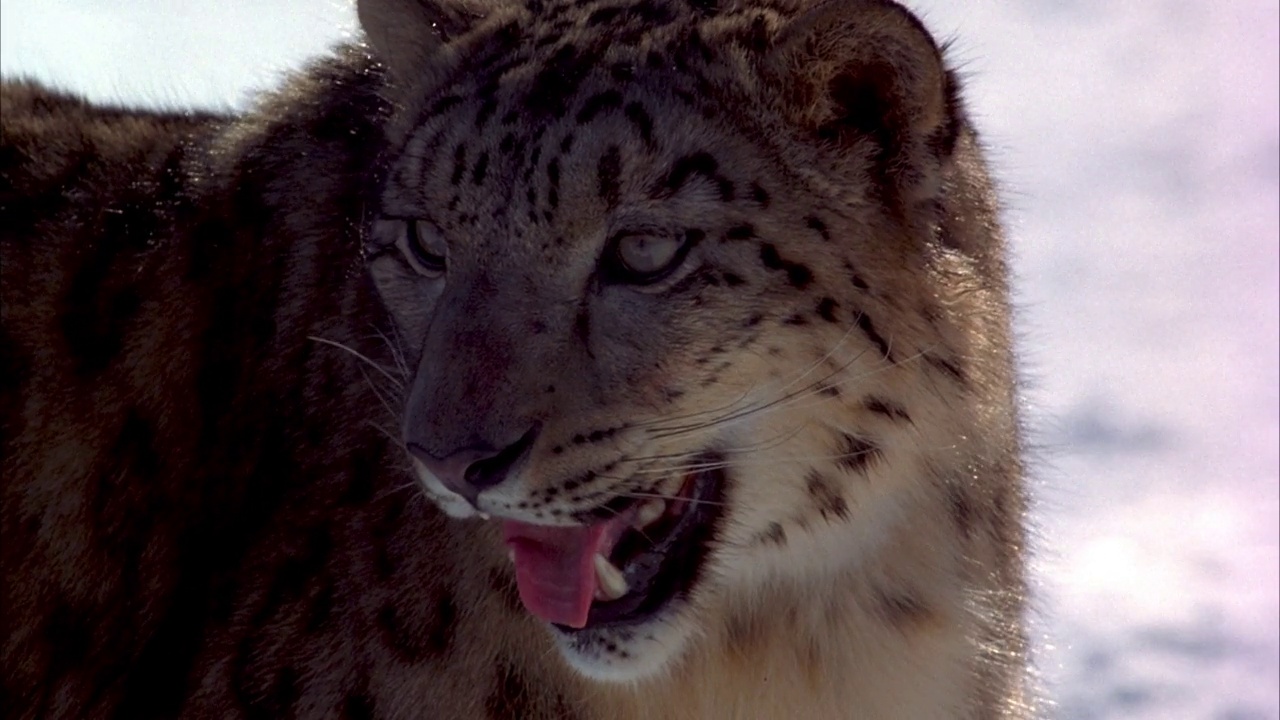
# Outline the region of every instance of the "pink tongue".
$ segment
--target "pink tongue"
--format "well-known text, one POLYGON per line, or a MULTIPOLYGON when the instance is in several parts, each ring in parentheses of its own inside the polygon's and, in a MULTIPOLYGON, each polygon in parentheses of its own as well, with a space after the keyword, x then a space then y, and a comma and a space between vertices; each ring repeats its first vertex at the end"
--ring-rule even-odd
POLYGON ((576 628, 584 628, 596 588, 596 576, 593 557, 598 553, 606 557, 627 525, 626 517, 616 517, 608 521, 588 526, 558 527, 540 526, 510 520, 503 523, 503 540, 514 551, 517 583, 522 602, 532 614, 546 621, 576 628))

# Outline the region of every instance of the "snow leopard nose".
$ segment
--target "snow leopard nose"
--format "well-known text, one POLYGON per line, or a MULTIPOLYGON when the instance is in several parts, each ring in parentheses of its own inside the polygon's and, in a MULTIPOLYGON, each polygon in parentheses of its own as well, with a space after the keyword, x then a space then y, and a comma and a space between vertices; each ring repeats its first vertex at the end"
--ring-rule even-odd
POLYGON ((515 442, 501 449, 482 441, 451 452, 442 457, 435 455, 420 444, 413 442, 408 443, 408 451, 431 472, 448 489, 464 497, 474 506, 481 491, 499 484, 506 480, 511 469, 525 456, 538 435, 538 426, 529 430, 515 442))

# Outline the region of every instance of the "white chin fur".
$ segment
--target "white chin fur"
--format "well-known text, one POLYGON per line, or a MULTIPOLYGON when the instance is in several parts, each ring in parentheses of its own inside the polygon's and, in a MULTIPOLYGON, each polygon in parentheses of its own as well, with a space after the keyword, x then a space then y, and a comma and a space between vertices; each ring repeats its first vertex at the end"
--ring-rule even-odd
POLYGON ((640 625, 618 628, 605 628, 568 634, 551 629, 563 657, 572 668, 587 678, 601 682, 626 683, 641 681, 663 672, 681 655, 691 634, 688 620, 684 616, 688 608, 669 609, 650 621, 640 625))

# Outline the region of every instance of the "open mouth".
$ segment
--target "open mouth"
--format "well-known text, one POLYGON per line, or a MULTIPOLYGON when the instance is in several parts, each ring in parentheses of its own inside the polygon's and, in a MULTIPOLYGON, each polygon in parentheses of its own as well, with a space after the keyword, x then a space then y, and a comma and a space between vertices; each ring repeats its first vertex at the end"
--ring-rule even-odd
POLYGON ((566 632, 600 627, 637 624, 652 617, 695 585, 721 514, 724 480, 723 470, 713 469, 688 473, 678 493, 670 498, 644 498, 616 501, 604 506, 609 519, 573 527, 549 527, 506 520, 502 536, 512 552, 521 600, 528 611, 566 632))

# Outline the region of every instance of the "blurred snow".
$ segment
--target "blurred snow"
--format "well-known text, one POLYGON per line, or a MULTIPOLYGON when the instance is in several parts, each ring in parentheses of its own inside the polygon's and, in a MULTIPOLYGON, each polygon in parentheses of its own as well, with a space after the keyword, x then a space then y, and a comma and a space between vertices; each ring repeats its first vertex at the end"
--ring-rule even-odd
MULTIPOLYGON (((968 98, 1004 187, 1007 225, 1014 247, 1028 416, 1037 453, 1035 519, 1041 530, 1036 569, 1040 669, 1063 719, 1126 718, 1277 719, 1280 715, 1280 102, 1280 3, 1275 0, 1048 0, 944 2, 909 2, 942 37, 955 38, 950 53, 968 76, 968 98)), ((0 7, 0 74, 34 75, 101 100, 243 108, 254 89, 272 86, 281 72, 355 34, 354 12, 343 1, 227 3, 210 0, 6 0, 0 7)))

